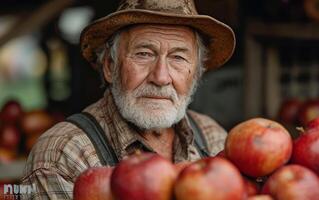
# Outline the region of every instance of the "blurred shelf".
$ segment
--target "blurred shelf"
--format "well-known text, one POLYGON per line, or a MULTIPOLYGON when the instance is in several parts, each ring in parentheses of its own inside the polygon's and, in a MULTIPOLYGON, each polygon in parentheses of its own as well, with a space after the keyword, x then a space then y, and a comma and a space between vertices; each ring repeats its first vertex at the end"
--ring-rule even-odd
POLYGON ((255 36, 272 37, 278 37, 292 39, 304 39, 315 40, 319 39, 319 24, 317 23, 268 23, 257 21, 251 21, 248 23, 247 30, 247 34, 255 36))
MULTIPOLYGON (((245 40, 245 49, 244 88, 244 114, 246 119, 258 116, 264 116, 275 119, 282 99, 281 94, 281 86, 279 81, 282 68, 280 60, 279 50, 277 46, 272 43, 264 43, 262 39, 287 39, 300 40, 302 44, 306 40, 318 42, 319 40, 319 24, 313 23, 267 23, 254 20, 250 20, 247 24, 244 38, 245 40)), ((289 43, 289 40, 283 40, 283 42, 289 43)))
POLYGON ((0 164, 0 180, 21 179, 20 178, 22 177, 24 168, 26 163, 26 160, 18 160, 13 162, 9 164, 0 164))

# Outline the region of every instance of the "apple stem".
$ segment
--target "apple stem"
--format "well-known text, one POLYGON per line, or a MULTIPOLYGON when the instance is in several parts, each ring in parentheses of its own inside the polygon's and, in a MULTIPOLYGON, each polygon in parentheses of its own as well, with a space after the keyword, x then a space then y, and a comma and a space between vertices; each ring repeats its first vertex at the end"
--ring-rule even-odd
POLYGON ((304 133, 305 133, 305 129, 302 127, 296 127, 296 130, 300 132, 300 135, 304 133))
POLYGON ((258 183, 262 183, 265 182, 267 178, 265 177, 258 177, 254 180, 258 183))
POLYGON ((259 182, 263 182, 263 179, 259 177, 257 179, 256 177, 256 182, 261 183, 259 182))
POLYGON ((140 149, 136 149, 138 150, 135 150, 134 154, 139 155, 143 154, 142 153, 140 149))

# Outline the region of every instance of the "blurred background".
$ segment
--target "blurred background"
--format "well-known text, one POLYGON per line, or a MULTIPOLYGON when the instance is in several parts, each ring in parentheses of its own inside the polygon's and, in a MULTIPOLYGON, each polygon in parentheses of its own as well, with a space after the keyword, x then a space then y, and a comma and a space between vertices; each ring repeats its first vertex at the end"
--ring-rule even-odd
MULTIPOLYGON (((9 183, 19 179, 27 156, 36 139, 47 129, 71 114, 78 112, 101 97, 103 93, 98 75, 80 55, 79 38, 81 30, 93 20, 106 15, 115 10, 119 0, 98 1, 74 0, 2 0, 0 4, 0 166, 0 183, 9 183)), ((200 13, 212 16, 226 23, 232 27, 237 37, 237 46, 234 55, 228 63, 220 69, 206 73, 190 108, 211 116, 228 130, 241 121, 254 117, 265 117, 279 121, 288 128, 293 136, 297 135, 296 127, 303 126, 306 122, 319 115, 319 0, 195 0, 200 13)))

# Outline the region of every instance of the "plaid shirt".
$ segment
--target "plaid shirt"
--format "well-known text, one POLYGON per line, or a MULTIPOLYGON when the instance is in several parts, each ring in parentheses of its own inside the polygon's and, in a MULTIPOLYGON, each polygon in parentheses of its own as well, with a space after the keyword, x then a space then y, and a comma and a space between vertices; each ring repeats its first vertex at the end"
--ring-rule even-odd
MULTIPOLYGON (((20 198, 25 199, 72 199, 73 193, 73 186, 76 179, 83 171, 91 167, 102 166, 93 145, 83 131, 71 123, 65 122, 61 122, 47 131, 40 137, 30 153, 25 169, 22 184, 35 186, 35 190, 30 197, 25 195, 20 198)), ((121 160, 133 152, 138 149, 142 151, 154 151, 147 143, 120 115, 113 101, 112 95, 107 90, 104 97, 84 110, 94 116, 106 132, 109 140, 119 160, 121 160)), ((173 159, 174 163, 185 161, 194 161, 200 159, 199 153, 195 147, 193 133, 189 124, 188 119, 184 118, 174 127, 178 137, 174 137, 173 148, 173 159)), ((223 149, 225 140, 227 133, 213 120, 207 116, 192 111, 188 111, 199 127, 202 131, 209 147, 210 154, 214 155, 223 149)))

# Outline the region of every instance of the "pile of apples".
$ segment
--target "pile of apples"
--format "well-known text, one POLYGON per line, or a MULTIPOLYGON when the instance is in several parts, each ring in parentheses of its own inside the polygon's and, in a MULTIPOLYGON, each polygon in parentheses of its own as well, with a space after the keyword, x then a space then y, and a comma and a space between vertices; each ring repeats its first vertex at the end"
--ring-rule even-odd
POLYGON ((73 194, 75 200, 196 200, 315 200, 319 198, 319 118, 310 122, 298 138, 293 141, 287 130, 280 124, 271 120, 260 118, 255 118, 243 122, 231 129, 226 140, 225 149, 215 156, 205 158, 192 162, 174 164, 159 155, 151 153, 136 153, 126 158, 114 167, 95 167, 87 170, 77 177, 74 187, 73 194))
POLYGON ((25 111, 19 102, 15 100, 8 100, 2 107, 0 111, 0 164, 6 164, 11 162, 19 157, 24 154, 26 155, 30 150, 38 137, 45 131, 53 125, 56 121, 49 113, 43 110, 39 110, 25 111))
POLYGON ((311 99, 303 100, 303 101, 297 98, 291 98, 289 99, 285 99, 282 103, 279 110, 278 115, 278 120, 285 125, 293 125, 306 126, 309 122, 317 117, 319 117, 319 99, 311 99))
POLYGON ((19 103, 15 101, 8 101, 2 108, 0 114, 0 163, 8 163, 16 158, 19 148, 21 141, 21 132, 18 126, 20 120, 23 113, 23 111, 19 103))

